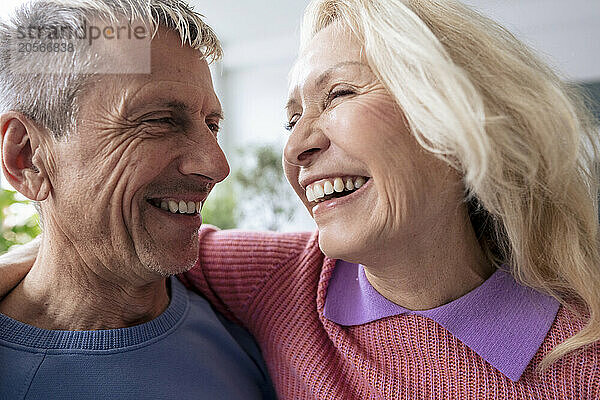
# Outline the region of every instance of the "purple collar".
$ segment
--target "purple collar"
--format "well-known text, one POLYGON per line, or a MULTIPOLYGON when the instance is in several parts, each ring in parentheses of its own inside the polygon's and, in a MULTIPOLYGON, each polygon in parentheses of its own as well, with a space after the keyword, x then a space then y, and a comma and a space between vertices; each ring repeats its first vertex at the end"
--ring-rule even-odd
POLYGON ((519 379, 545 338, 554 320, 560 304, 553 298, 518 284, 509 273, 498 270, 481 285, 463 296, 449 303, 433 309, 421 311, 411 311, 389 301, 375 290, 366 278, 363 266, 338 260, 329 282, 324 309, 324 316, 331 321, 344 326, 361 325, 387 317, 404 314, 409 315, 419 315, 434 320, 511 380, 515 382, 519 379))

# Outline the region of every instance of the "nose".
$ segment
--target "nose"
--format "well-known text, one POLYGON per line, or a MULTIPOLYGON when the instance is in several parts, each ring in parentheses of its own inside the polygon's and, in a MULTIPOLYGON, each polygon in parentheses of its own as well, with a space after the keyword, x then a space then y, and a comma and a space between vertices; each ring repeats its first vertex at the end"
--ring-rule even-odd
POLYGON ((180 160, 179 167, 179 171, 185 175, 201 175, 210 179, 214 184, 223 181, 229 174, 230 168, 224 153, 217 141, 216 137, 212 134, 204 135, 203 141, 194 141, 188 144, 187 149, 180 160))
POLYGON ((302 126, 299 122, 296 128, 289 137, 284 150, 284 158, 285 162, 292 165, 306 167, 313 163, 320 153, 324 151, 330 146, 330 142, 328 138, 319 127, 312 126, 308 124, 302 126))

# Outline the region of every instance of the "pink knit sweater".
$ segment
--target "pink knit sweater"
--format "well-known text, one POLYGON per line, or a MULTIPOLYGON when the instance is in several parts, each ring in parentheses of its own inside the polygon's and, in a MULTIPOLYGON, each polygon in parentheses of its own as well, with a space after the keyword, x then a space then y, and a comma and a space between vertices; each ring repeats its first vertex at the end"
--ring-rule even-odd
POLYGON ((285 234, 220 231, 205 226, 201 232, 200 260, 197 266, 181 278, 185 283, 196 288, 224 314, 245 326, 255 337, 261 347, 279 397, 283 399, 584 399, 600 399, 600 342, 564 358, 541 374, 534 369, 549 350, 582 328, 583 322, 561 307, 545 340, 521 378, 516 382, 511 381, 434 321, 418 315, 399 315, 352 327, 343 327, 324 318, 323 311, 328 283, 336 261, 327 258, 319 251, 316 234, 305 233, 285 234))

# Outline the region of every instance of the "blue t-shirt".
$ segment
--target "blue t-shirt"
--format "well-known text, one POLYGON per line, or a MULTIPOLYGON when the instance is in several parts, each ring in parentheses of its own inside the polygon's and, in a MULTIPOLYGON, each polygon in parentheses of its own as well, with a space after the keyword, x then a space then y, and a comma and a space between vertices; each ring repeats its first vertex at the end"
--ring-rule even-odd
POLYGON ((0 314, 0 400, 41 399, 251 399, 275 398, 271 383, 258 348, 250 335, 242 328, 229 322, 215 312, 203 298, 188 290, 176 279, 171 279, 171 301, 165 312, 152 321, 128 328, 91 331, 61 331, 40 329, 0 314))

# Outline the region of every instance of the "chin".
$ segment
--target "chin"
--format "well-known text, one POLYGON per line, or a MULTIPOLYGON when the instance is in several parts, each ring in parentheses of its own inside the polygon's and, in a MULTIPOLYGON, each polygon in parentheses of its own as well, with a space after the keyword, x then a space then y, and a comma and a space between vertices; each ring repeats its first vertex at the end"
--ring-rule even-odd
POLYGON ((146 266, 150 272, 154 273, 162 277, 168 277, 173 275, 177 275, 189 271, 194 265, 196 261, 188 263, 184 265, 180 264, 178 265, 176 264, 168 265, 153 263, 146 264, 146 266))
POLYGON ((161 277, 168 277, 174 275, 180 274, 188 271, 194 266, 197 260, 197 254, 196 257, 191 257, 184 259, 180 258, 177 260, 149 260, 145 262, 143 260, 142 262, 150 272, 157 275, 161 277))
POLYGON ((166 277, 186 272, 190 270, 196 263, 198 259, 198 241, 185 247, 179 246, 168 248, 146 248, 139 256, 141 262, 149 271, 162 277, 166 277))
POLYGON ((360 255, 365 253, 362 250, 365 242, 363 235, 357 233, 353 235, 352 231, 324 228, 323 229, 319 228, 319 246, 322 252, 328 257, 334 259, 339 259, 350 262, 360 263, 364 261, 360 255))

